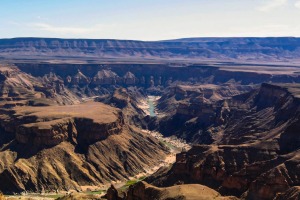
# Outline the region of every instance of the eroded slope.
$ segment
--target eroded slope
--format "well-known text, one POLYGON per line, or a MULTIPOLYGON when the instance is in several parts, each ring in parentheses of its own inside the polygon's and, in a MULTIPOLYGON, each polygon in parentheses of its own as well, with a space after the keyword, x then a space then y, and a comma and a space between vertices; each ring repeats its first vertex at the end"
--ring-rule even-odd
POLYGON ((1 68, 2 79, 0 83, 2 87, 1 94, 2 99, 0 107, 0 133, 1 137, 0 144, 0 190, 6 193, 29 191, 35 192, 40 191, 65 190, 74 189, 80 191, 82 186, 95 186, 107 183, 114 180, 124 180, 157 165, 157 160, 161 160, 167 154, 167 149, 153 137, 144 134, 138 129, 124 122, 124 115, 120 109, 102 103, 89 101, 85 103, 78 103, 82 100, 67 89, 56 75, 50 74, 40 79, 31 76, 13 67, 1 68))
MULTIPOLYGON (((235 195, 244 199, 271 199, 275 198, 277 194, 283 193, 290 188, 294 186, 299 186, 300 182, 299 153, 300 144, 299 137, 300 128, 299 130, 300 105, 299 96, 300 86, 296 84, 263 84, 259 89, 224 100, 216 102, 214 107, 215 117, 212 123, 208 123, 205 129, 213 140, 209 142, 212 145, 196 145, 188 152, 179 154, 172 169, 164 174, 155 174, 149 181, 157 185, 172 185, 178 183, 198 183, 206 185, 217 190, 222 194, 231 195, 235 195)), ((197 121, 192 125, 195 128, 201 121, 197 121)), ((198 125, 198 130, 203 132, 203 126, 198 125)), ((202 117, 195 113, 194 117, 202 117)))

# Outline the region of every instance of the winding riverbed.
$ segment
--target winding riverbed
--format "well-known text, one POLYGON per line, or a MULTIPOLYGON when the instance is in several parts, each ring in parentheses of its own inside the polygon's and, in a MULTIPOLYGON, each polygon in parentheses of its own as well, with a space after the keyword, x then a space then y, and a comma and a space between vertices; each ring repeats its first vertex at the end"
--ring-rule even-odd
POLYGON ((148 96, 148 100, 147 101, 149 108, 149 115, 152 117, 156 117, 155 108, 155 101, 159 98, 161 97, 155 96, 148 96))

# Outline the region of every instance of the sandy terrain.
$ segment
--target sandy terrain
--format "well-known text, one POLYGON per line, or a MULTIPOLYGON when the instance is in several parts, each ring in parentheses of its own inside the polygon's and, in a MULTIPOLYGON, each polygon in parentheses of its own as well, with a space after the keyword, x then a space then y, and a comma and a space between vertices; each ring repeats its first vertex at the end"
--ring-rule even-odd
POLYGON ((39 118, 55 119, 64 118, 75 117, 88 118, 93 119, 94 122, 104 123, 108 123, 116 120, 117 109, 115 109, 111 107, 101 103, 95 102, 87 102, 87 103, 75 105, 58 106, 38 107, 22 106, 24 107, 17 107, 14 109, 18 115, 23 116, 29 115, 36 116, 39 118))
POLYGON ((143 110, 146 115, 150 115, 149 109, 149 105, 146 99, 143 99, 139 101, 138 107, 143 110))

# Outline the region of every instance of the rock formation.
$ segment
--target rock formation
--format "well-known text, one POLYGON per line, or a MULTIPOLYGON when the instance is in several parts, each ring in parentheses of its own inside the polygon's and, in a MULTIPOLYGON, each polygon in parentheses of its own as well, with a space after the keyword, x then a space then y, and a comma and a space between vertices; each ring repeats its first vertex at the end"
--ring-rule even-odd
MULTIPOLYGON (((139 199, 144 200, 151 200, 155 199, 160 200, 178 199, 195 200, 210 200, 214 199, 219 200, 238 200, 234 197, 223 197, 216 191, 205 186, 194 184, 178 185, 170 187, 164 188, 159 188, 146 183, 147 182, 138 182, 138 183, 130 187, 125 197, 122 198, 118 196, 111 195, 107 195, 107 200, 135 200, 139 199)), ((113 187, 108 190, 112 192, 113 187)))
POLYGON ((300 199, 300 187, 298 186, 294 186, 296 187, 293 187, 289 189, 285 192, 281 194, 277 194, 279 195, 274 199, 277 200, 293 200, 300 199))
MULTIPOLYGON (((122 110, 97 102, 90 101, 82 103, 80 98, 66 88, 61 78, 53 73, 37 78, 27 74, 12 66, 0 67, 1 75, 0 131, 0 190, 6 193, 29 191, 36 192, 41 191, 66 190, 73 189, 80 191, 82 186, 97 185, 109 182, 113 180, 123 180, 138 173, 143 172, 149 167, 156 165, 158 160, 164 157, 168 150, 157 140, 151 136, 140 133, 139 129, 126 123, 122 110), (143 149, 137 147, 143 145, 143 149)), ((80 77, 76 83, 80 84, 87 80, 79 71, 80 77)))
POLYGON ((0 39, 0 56, 5 58, 32 59, 50 59, 54 60, 58 59, 81 60, 99 60, 103 58, 130 60, 165 60, 167 61, 180 59, 191 60, 210 60, 214 61, 235 60, 255 61, 259 60, 264 61, 283 61, 295 59, 299 59, 299 54, 300 38, 287 38, 191 38, 175 40, 147 42, 142 41, 116 40, 69 39, 33 38, 0 39))
MULTIPOLYGON (((262 84, 261 88, 227 99, 218 101, 214 103, 212 108, 215 114, 213 121, 206 121, 206 126, 198 125, 203 120, 196 120, 190 124, 184 124, 187 126, 191 125, 191 129, 195 131, 197 126, 199 132, 206 132, 210 139, 202 141, 211 145, 195 145, 191 150, 177 155, 176 162, 171 170, 162 175, 156 174, 148 180, 156 185, 169 186, 178 182, 185 183, 199 183, 208 186, 217 190, 223 195, 234 195, 246 199, 272 199, 276 197, 276 194, 282 194, 292 187, 300 184, 299 152, 300 144, 298 135, 299 131, 300 101, 299 102, 300 86, 296 84, 262 84)), ((192 117, 197 117, 204 120, 198 112, 192 117)))
POLYGON ((123 76, 124 84, 129 85, 135 85, 137 83, 137 79, 133 73, 129 72, 128 72, 123 76))
POLYGON ((71 79, 71 84, 76 85, 86 85, 90 83, 90 78, 86 76, 79 70, 78 69, 78 73, 74 75, 71 79))
MULTIPOLYGON (((102 184, 117 180, 124 180, 157 165, 157 160, 162 160, 167 152, 166 147, 156 139, 143 133, 139 127, 146 129, 157 130, 167 136, 175 135, 195 144, 192 148, 177 155, 175 165, 161 170, 145 180, 156 186, 142 182, 130 188, 125 197, 117 197, 130 199, 139 198, 150 199, 154 193, 158 199, 177 198, 196 198, 195 194, 200 191, 210 191, 214 198, 225 199, 219 195, 233 195, 242 199, 255 199, 262 200, 292 198, 297 197, 300 183, 299 164, 300 99, 299 72, 297 67, 260 66, 227 64, 218 64, 211 65, 173 63, 165 64, 126 64, 122 63, 102 65, 96 64, 40 64, 18 63, 0 65, 0 190, 6 193, 28 191, 50 191, 58 189, 68 190, 73 189, 80 191, 82 186, 102 184), (139 105, 150 94, 163 95, 157 102, 156 108, 159 113, 156 117, 148 118, 139 105), (290 84, 276 84, 283 81, 290 84), (286 68, 288 73, 282 73, 286 68), (197 186, 189 184, 203 184, 197 186)), ((90 45, 97 47, 98 43, 81 42, 76 44, 63 43, 67 48, 84 49, 90 45)), ((116 189, 111 188, 109 195, 116 199, 116 189)), ((47 46, 48 42, 41 42, 40 45, 47 46)))
POLYGON ((183 83, 187 85, 198 84, 212 84, 217 85, 221 84, 234 85, 242 85, 261 84, 262 82, 285 83, 300 83, 300 69, 294 66, 272 65, 261 64, 261 66, 253 66, 249 68, 249 66, 245 64, 234 63, 234 65, 238 65, 237 67, 231 68, 224 63, 218 65, 202 64, 192 64, 178 68, 168 64, 108 64, 104 67, 97 64, 35 64, 17 63, 15 64, 21 71, 32 74, 35 77, 42 77, 47 74, 54 73, 65 81, 65 85, 69 86, 68 90, 75 86, 86 87, 92 89, 96 86, 106 87, 111 85, 127 87, 124 77, 128 77, 128 82, 131 86, 144 87, 148 88, 152 86, 158 86, 165 87, 171 85, 179 85, 183 83), (116 77, 116 84, 114 84, 115 81, 111 78, 107 78, 106 82, 99 84, 102 82, 95 82, 98 84, 93 84, 93 79, 97 80, 98 72, 100 72, 99 77, 116 77), (72 82, 72 78, 79 75, 78 70, 83 74, 85 78, 82 77, 82 85, 73 80, 74 85, 69 83, 72 82), (130 68, 130 74, 128 71, 130 68), (107 83, 112 82, 112 84, 107 83))
POLYGON ((188 141, 208 144, 212 142, 213 138, 208 131, 209 127, 213 124, 223 120, 217 116, 217 112, 220 106, 217 105, 217 102, 223 99, 227 99, 235 95, 252 90, 256 86, 250 85, 238 85, 240 84, 230 85, 225 84, 223 85, 205 84, 190 86, 192 85, 176 85, 168 88, 158 102, 157 109, 162 113, 167 113, 159 122, 159 131, 166 135, 174 134, 184 138, 188 141))
POLYGON ((16 66, 10 65, 5 66, 0 66, 0 76, 2 77, 0 81, 0 96, 2 100, 22 104, 33 104, 37 103, 42 105, 50 102, 60 104, 70 104, 79 103, 80 101, 76 95, 75 95, 66 88, 65 87, 62 80, 53 73, 46 74, 44 77, 39 79, 21 71, 16 66))
POLYGON ((93 77, 92 84, 97 85, 115 85, 119 80, 120 79, 117 74, 110 70, 100 70, 102 71, 98 71, 96 75, 93 77))

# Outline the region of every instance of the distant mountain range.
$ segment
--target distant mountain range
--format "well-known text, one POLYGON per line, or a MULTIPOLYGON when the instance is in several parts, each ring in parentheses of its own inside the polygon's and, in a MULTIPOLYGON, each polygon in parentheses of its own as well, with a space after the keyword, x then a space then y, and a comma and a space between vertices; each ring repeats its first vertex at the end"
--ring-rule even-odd
POLYGON ((121 58, 126 59, 153 59, 174 60, 178 59, 187 60, 219 60, 264 61, 283 61, 300 60, 300 38, 288 37, 258 38, 246 38, 189 38, 172 40, 158 41, 110 40, 112 39, 68 39, 46 38, 24 38, 0 39, 0 57, 3 59, 50 59, 55 58, 66 59, 70 58, 91 59, 121 58))

